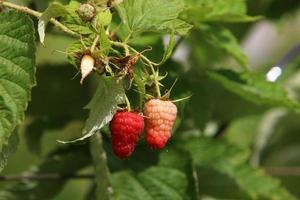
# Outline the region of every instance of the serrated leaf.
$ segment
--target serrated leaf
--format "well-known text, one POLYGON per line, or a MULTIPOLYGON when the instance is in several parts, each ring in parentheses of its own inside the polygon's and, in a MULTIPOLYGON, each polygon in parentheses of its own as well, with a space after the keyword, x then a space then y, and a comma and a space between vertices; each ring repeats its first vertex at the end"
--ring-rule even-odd
POLYGON ((104 11, 98 13, 95 18, 94 18, 92 23, 95 29, 97 30, 103 26, 109 26, 107 25, 111 24, 112 19, 112 15, 110 10, 108 9, 104 11))
POLYGON ((170 33, 174 32, 177 34, 185 35, 192 27, 192 26, 182 20, 178 19, 178 15, 183 11, 184 7, 183 1, 179 0, 127 0, 120 4, 117 8, 120 16, 124 24, 129 30, 133 35, 137 35, 142 32, 151 31, 170 33))
POLYGON ((254 21, 260 19, 260 17, 251 17, 246 14, 246 2, 243 0, 226 0, 228 1, 220 0, 204 0, 200 1, 194 0, 185 0, 189 6, 183 14, 182 16, 190 22, 215 22, 213 21, 222 22, 229 22, 233 23, 238 22, 249 22, 254 21))
POLYGON ((104 152, 102 137, 100 134, 96 134, 91 137, 90 142, 90 150, 93 160, 95 171, 96 176, 95 177, 95 181, 97 186, 96 193, 96 199, 99 200, 107 200, 112 199, 111 195, 113 193, 109 177, 109 170, 107 166, 107 159, 105 151, 104 152))
POLYGON ((63 16, 62 21, 69 29, 79 34, 84 35, 88 35, 93 33, 93 32, 90 28, 79 16, 76 11, 80 5, 79 1, 71 0, 69 4, 66 7, 68 14, 69 15, 63 16))
POLYGON ((1 68, 0 77, 0 152, 2 152, 4 147, 7 143, 12 133, 17 126, 19 124, 24 120, 24 113, 27 107, 28 102, 30 99, 31 89, 35 84, 35 53, 34 30, 32 21, 27 15, 17 12, 9 11, 11 12, 4 12, 0 13, 0 64, 1 68))
MULTIPOLYGON (((66 176, 71 175, 75 173, 79 170, 88 165, 91 161, 89 154, 87 150, 87 146, 81 146, 70 146, 62 148, 59 148, 49 154, 39 166, 37 166, 30 171, 27 171, 26 174, 29 175, 37 176, 40 174, 57 174, 62 176, 66 176)), ((28 200, 37 199, 50 200, 54 198, 63 188, 66 183, 64 179, 57 181, 34 180, 28 181, 21 181, 15 184, 8 186, 0 191, 0 200, 28 200)))
POLYGON ((172 33, 170 36, 170 38, 167 46, 164 53, 163 58, 161 62, 162 63, 163 63, 169 59, 172 55, 175 43, 175 35, 172 33))
POLYGON ((266 78, 260 74, 253 73, 249 72, 245 72, 239 73, 234 71, 228 70, 218 70, 216 71, 212 71, 208 73, 209 77, 219 82, 223 87, 232 92, 248 100, 257 104, 265 105, 286 107, 296 112, 300 112, 300 104, 296 101, 288 97, 287 92, 279 84, 275 83, 268 82, 264 79, 266 78))
POLYGON ((65 6, 58 2, 54 2, 49 5, 49 6, 43 13, 38 22, 38 32, 40 37, 40 41, 43 45, 45 37, 45 32, 47 24, 50 20, 52 18, 66 15, 68 12, 65 6))
POLYGON ((142 172, 137 175, 133 175, 127 171, 117 173, 112 175, 112 181, 115 192, 115 198, 121 200, 155 200, 164 199, 181 200, 185 199, 186 195, 187 181, 185 174, 177 170, 171 168, 163 167, 151 167, 142 172))
POLYGON ((64 142, 63 140, 59 142, 66 143, 75 142, 85 140, 93 135, 109 122, 110 122, 113 116, 117 109, 118 105, 125 102, 125 93, 122 84, 117 82, 115 78, 101 76, 100 80, 98 84, 98 87, 91 101, 85 108, 90 110, 89 118, 87 120, 85 126, 83 130, 83 137, 80 138, 73 141, 64 142))
POLYGON ((90 115, 86 123, 85 127, 83 131, 83 136, 84 134, 86 138, 89 135, 93 135, 97 131, 98 131, 111 120, 114 114, 117 109, 118 104, 121 104, 125 102, 125 93, 122 84, 116 82, 116 79, 108 77, 101 77, 98 86, 97 90, 93 98, 90 103, 85 107, 90 110, 90 115))
POLYGON ((99 32, 100 40, 100 49, 101 53, 105 55, 106 56, 108 55, 111 47, 111 45, 108 35, 107 35, 103 26, 101 26, 100 29, 100 34, 99 32))
POLYGON ((209 43, 218 48, 220 48, 227 52, 228 54, 233 56, 236 60, 242 67, 247 68, 248 66, 248 60, 237 40, 233 34, 232 35, 231 31, 224 27, 219 25, 214 25, 202 24, 196 27, 202 32, 200 33, 204 36, 203 38, 209 42, 209 43))
POLYGON ((250 166, 246 163, 245 157, 246 153, 239 148, 233 145, 221 140, 214 140, 209 138, 201 137, 199 138, 191 138, 182 144, 182 148, 188 151, 191 155, 193 160, 198 167, 207 167, 212 168, 217 171, 226 174, 230 177, 235 180, 239 187, 253 198, 255 199, 263 197, 264 198, 276 200, 288 199, 295 200, 296 198, 289 194, 285 189, 281 187, 280 183, 275 179, 268 176, 261 170, 250 166))
POLYGON ((198 181, 196 175, 196 170, 194 166, 194 164, 191 158, 188 153, 179 149, 173 148, 169 148, 168 151, 161 152, 159 156, 159 166, 163 167, 167 167, 180 170, 181 172, 185 173, 188 181, 188 185, 187 190, 188 198, 186 199, 199 199, 200 197, 198 186, 198 181))

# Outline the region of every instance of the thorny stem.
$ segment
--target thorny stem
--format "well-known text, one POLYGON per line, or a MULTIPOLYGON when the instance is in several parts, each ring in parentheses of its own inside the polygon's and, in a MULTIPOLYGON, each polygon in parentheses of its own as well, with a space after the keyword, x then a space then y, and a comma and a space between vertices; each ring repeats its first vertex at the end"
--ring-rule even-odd
MULTIPOLYGON (((36 11, 24 6, 20 6, 9 2, 5 2, 4 0, 0 0, 0 4, 6 7, 14 9, 28 14, 33 16, 37 18, 40 18, 42 15, 43 14, 37 11, 36 11)), ((80 37, 80 35, 71 30, 61 23, 55 19, 51 17, 50 22, 59 28, 66 33, 75 37, 80 37)))
MULTIPOLYGON (((156 71, 155 71, 153 63, 145 56, 141 54, 141 58, 150 66, 152 73, 154 77, 154 81, 156 89, 157 94, 160 99, 161 96, 160 88, 159 84, 159 80, 158 82, 156 71)), ((129 47, 133 52, 138 53, 140 53, 131 47, 129 47)))
MULTIPOLYGON (((154 77, 154 81, 156 89, 157 94, 159 98, 161 97, 160 86, 159 87, 159 82, 157 78, 156 72, 154 68, 154 63, 151 61, 145 56, 141 54, 141 59, 143 59, 150 67, 154 77)), ((126 52, 126 49, 128 49, 135 53, 140 54, 140 52, 139 52, 133 48, 129 46, 126 44, 119 42, 111 41, 111 44, 116 46, 124 48, 126 52)))
POLYGON ((154 77, 154 81, 156 89, 157 94, 160 99, 161 95, 159 83, 157 79, 157 75, 153 65, 151 61, 147 58, 145 56, 141 55, 141 58, 144 59, 145 62, 147 62, 151 69, 154 77))

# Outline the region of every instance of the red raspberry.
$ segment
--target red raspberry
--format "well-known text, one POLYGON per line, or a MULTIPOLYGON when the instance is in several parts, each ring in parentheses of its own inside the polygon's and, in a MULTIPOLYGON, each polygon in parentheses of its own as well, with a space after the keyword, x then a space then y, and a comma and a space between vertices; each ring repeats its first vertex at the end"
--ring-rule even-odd
POLYGON ((171 136, 171 132, 175 121, 176 119, 177 111, 177 107, 170 101, 166 101, 158 99, 152 99, 145 104, 144 113, 145 111, 146 121, 146 140, 149 145, 154 149, 161 149, 164 147, 171 136))
POLYGON ((112 143, 112 148, 115 155, 123 159, 129 157, 133 152, 138 141, 140 135, 143 130, 144 126, 144 119, 139 113, 135 112, 122 111, 118 111, 114 116, 111 122, 110 123, 110 128, 112 143))

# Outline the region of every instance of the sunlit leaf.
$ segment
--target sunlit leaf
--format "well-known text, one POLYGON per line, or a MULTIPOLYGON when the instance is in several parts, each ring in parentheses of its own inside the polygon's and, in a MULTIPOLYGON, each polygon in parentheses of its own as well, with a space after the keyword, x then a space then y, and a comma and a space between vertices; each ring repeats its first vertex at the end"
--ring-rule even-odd
POLYGON ((191 29, 191 25, 177 18, 184 9, 184 2, 180 0, 127 0, 120 4, 117 8, 120 15, 125 26, 129 29, 129 33, 136 35, 140 33, 149 31, 154 32, 165 32, 169 33, 174 32, 177 34, 184 35, 191 29))
POLYGON ((249 72, 245 72, 239 73, 234 71, 228 70, 219 70, 217 71, 213 71, 209 72, 209 76, 213 79, 219 82, 223 87, 232 92, 250 101, 258 104, 274 106, 286 107, 296 112, 300 112, 300 104, 296 101, 290 98, 285 90, 279 84, 275 83, 267 82, 264 76, 260 74, 253 73, 249 72))

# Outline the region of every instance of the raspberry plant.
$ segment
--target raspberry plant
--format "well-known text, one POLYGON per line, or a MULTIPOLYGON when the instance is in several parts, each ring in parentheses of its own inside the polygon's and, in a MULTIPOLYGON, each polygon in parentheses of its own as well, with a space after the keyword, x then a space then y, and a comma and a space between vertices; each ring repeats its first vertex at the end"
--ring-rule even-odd
MULTIPOLYGON (((175 200, 198 199, 255 199, 294 200, 300 195, 295 186, 299 186, 299 179, 292 183, 284 179, 283 184, 268 171, 268 162, 296 165, 299 161, 299 154, 295 153, 299 146, 299 142, 282 139, 291 126, 294 132, 300 126, 291 119, 299 119, 300 103, 285 90, 282 83, 288 84, 289 73, 283 77, 281 82, 273 83, 267 81, 262 73, 254 72, 249 64, 248 59, 241 47, 234 31, 246 32, 249 24, 257 23, 263 17, 247 15, 246 2, 242 0, 80 0, 42 1, 10 1, 0 0, 1 9, 0 16, 0 169, 4 171, 1 180, 13 180, 18 182, 1 186, 0 199, 10 200, 59 199, 116 199, 120 200, 153 199, 175 200), (77 179, 86 180, 72 186, 72 191, 68 193, 65 184, 77 179), (22 171, 24 175, 16 176, 8 175, 13 166, 22 166, 15 171, 22 171), (258 129, 267 117, 270 127, 258 129), (293 152, 287 148, 282 152, 276 148, 286 146, 294 146, 293 152), (293 163, 283 155, 287 151, 293 163), (282 124, 277 123, 280 118, 288 122, 282 124), (272 152, 279 153, 278 162, 272 152), (27 155, 22 155, 24 148, 28 150, 27 155), (268 112, 275 112, 274 116, 269 117, 268 112), (20 146, 17 152, 20 134, 20 146)), ((265 10, 266 17, 279 17, 292 7, 273 15, 265 10)), ((277 3, 270 0, 260 7, 266 9, 277 3)))

